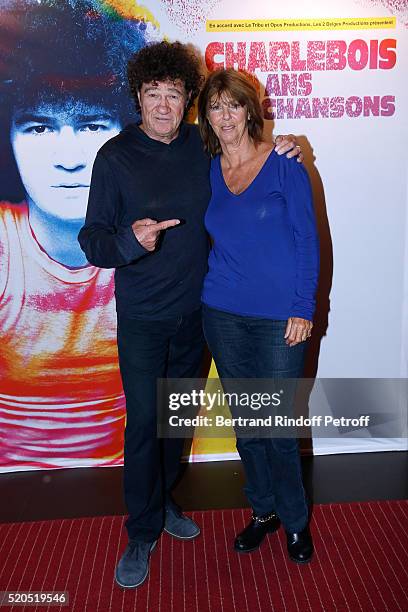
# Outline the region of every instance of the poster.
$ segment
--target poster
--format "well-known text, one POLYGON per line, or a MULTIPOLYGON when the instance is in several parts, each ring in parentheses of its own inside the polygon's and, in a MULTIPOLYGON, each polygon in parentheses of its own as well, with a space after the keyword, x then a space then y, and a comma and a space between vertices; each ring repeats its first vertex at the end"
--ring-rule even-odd
MULTIPOLYGON (((99 147, 129 122, 137 120, 127 89, 126 62, 131 53, 152 41, 164 39, 194 43, 207 70, 230 66, 250 72, 258 81, 267 138, 280 133, 295 133, 305 154, 305 164, 312 182, 321 243, 322 267, 314 337, 310 348, 306 375, 324 378, 407 378, 408 249, 407 244, 406 92, 408 3, 395 0, 349 0, 334 3, 294 1, 286 4, 261 1, 236 3, 231 0, 146 0, 143 5, 131 0, 0 1, 0 97, 1 146, 0 165, 0 326, 2 338, 0 365, 0 470, 6 471, 74 466, 117 465, 122 464, 124 401, 117 365, 113 271, 88 266, 76 240, 85 212, 92 164, 99 147)), ((314 452, 339 452, 406 448, 406 441, 379 435, 351 441, 335 435, 329 440, 314 439, 314 452)), ((192 460, 235 457, 233 440, 213 440, 194 443, 192 460)), ((327 403, 336 405, 327 387, 327 403)))

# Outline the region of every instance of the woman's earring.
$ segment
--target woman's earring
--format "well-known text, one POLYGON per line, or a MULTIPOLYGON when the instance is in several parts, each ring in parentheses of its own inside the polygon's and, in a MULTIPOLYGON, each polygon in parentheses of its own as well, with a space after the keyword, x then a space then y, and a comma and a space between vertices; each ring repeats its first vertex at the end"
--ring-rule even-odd
POLYGON ((249 122, 251 118, 251 116, 249 112, 248 114, 247 121, 249 122))

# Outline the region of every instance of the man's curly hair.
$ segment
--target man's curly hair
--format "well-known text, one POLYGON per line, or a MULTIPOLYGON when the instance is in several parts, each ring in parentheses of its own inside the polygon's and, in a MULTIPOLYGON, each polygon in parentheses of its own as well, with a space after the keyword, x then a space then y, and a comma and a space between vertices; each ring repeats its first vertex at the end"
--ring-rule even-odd
POLYGON ((178 79, 183 82, 187 93, 191 94, 186 109, 186 113, 192 105, 200 90, 203 80, 200 68, 200 61, 191 46, 183 44, 177 41, 173 43, 162 41, 147 46, 135 53, 128 62, 128 77, 131 94, 134 100, 137 112, 141 111, 138 96, 143 83, 170 81, 174 81, 178 79))

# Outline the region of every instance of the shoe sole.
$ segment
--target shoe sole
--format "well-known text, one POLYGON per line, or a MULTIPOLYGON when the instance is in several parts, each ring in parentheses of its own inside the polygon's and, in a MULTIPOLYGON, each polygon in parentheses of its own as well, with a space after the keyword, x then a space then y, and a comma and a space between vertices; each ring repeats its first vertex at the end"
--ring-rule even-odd
POLYGON ((259 549, 261 545, 261 544, 256 547, 249 549, 244 549, 246 550, 239 549, 234 546, 234 551, 240 554, 246 554, 251 553, 259 549))
POLYGON ((310 562, 312 560, 313 554, 307 559, 305 560, 300 560, 296 559, 289 555, 288 556, 291 561, 298 564, 306 564, 310 562))
POLYGON ((176 534, 173 533, 166 528, 164 526, 164 531, 171 536, 179 540, 190 540, 194 539, 200 535, 201 531, 202 530, 197 531, 199 532, 191 536, 180 536, 176 534))
POLYGON ((146 573, 144 576, 138 583, 130 585, 125 585, 120 582, 115 571, 115 580, 116 582, 121 588, 128 589, 136 588, 142 585, 146 580, 149 573, 149 567, 150 555, 154 550, 155 549, 157 544, 157 539, 152 545, 150 550, 146 573))
MULTIPOLYGON (((244 554, 246 553, 250 553, 255 551, 258 550, 264 541, 265 537, 260 544, 250 549, 244 549, 246 550, 240 549, 234 546, 234 551, 244 554)), ((273 533, 275 532, 270 532, 273 533)))

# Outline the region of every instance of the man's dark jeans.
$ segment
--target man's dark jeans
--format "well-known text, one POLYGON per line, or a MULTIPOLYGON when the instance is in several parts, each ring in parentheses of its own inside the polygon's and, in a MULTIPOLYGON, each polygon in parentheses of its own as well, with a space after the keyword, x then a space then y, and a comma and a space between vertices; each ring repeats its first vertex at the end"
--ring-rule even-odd
MULTIPOLYGON (((302 375, 305 343, 301 343, 292 348, 287 346, 284 339, 286 321, 266 319, 236 315, 214 309, 204 305, 203 310, 204 333, 209 347, 215 361, 220 378, 297 378, 302 375)), ((276 510, 286 530, 290 532, 300 532, 305 526, 308 519, 308 511, 302 482, 300 458, 298 444, 296 438, 250 438, 238 437, 237 442, 237 449, 242 460, 246 475, 247 483, 245 491, 256 515, 264 515, 276 510)))
POLYGON ((165 505, 170 499, 169 493, 178 475, 184 439, 157 439, 157 378, 194 378, 199 376, 202 362, 204 342, 200 309, 188 315, 165 320, 147 320, 118 318, 118 347, 120 368, 125 395, 127 416, 124 447, 124 484, 125 500, 129 514, 126 524, 129 539, 150 542, 158 538, 163 526, 165 505))

